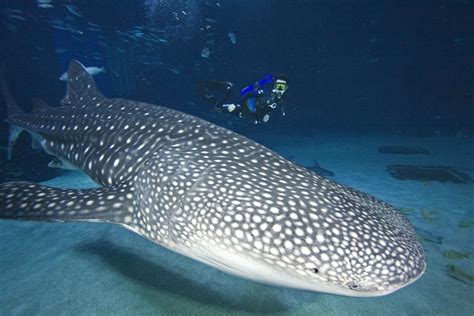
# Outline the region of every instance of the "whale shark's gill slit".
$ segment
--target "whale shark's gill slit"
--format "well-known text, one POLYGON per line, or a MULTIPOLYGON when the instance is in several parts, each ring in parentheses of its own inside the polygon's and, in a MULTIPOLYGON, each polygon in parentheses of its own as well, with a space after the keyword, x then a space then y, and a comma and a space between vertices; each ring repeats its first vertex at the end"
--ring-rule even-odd
MULTIPOLYGON (((203 181, 209 174, 212 169, 212 166, 209 166, 204 169, 196 179, 194 179, 190 187, 180 196, 174 208, 170 214, 169 217, 168 235, 171 241, 175 243, 179 243, 179 237, 173 231, 173 221, 177 218, 181 216, 186 216, 184 213, 183 205, 185 205, 185 199, 189 198, 189 194, 198 188, 203 181)), ((190 164, 195 164, 194 162, 190 161, 179 167, 179 169, 175 172, 174 177, 176 177, 182 174, 187 174, 190 169, 194 169, 189 167, 190 164)))
POLYGON ((133 207, 133 191, 126 186, 91 189, 62 189, 44 186, 30 182, 9 182, 0 184, 0 219, 56 221, 103 221, 122 224, 130 224, 132 221, 133 207))

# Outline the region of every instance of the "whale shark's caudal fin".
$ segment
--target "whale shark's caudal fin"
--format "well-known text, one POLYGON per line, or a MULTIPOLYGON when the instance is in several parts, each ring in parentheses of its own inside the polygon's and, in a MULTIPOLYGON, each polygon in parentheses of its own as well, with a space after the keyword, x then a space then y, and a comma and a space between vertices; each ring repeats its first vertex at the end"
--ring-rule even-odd
MULTIPOLYGON (((0 67, 0 83, 2 92, 6 107, 7 119, 6 121, 8 122, 8 117, 12 115, 21 113, 23 112, 18 106, 14 100, 6 83, 5 76, 5 62, 0 67)), ((9 130, 9 134, 7 152, 7 158, 9 161, 12 157, 13 147, 20 134, 23 132, 23 128, 11 125, 9 130)))
POLYGON ((96 103, 105 98, 104 97, 97 88, 95 83, 91 75, 87 71, 85 67, 79 62, 75 60, 72 60, 69 65, 67 79, 67 92, 65 97, 61 101, 61 105, 75 104, 76 105, 86 105, 93 102, 96 103))
POLYGON ((7 86, 5 78, 5 63, 4 63, 0 65, 0 83, 2 91, 6 106, 7 117, 13 114, 17 113, 21 113, 23 112, 18 106, 15 102, 7 86))
POLYGON ((44 186, 30 182, 9 182, 0 184, 0 219, 7 219, 41 221, 102 221, 128 225, 131 225, 133 213, 133 191, 126 186, 91 189, 62 189, 44 186))

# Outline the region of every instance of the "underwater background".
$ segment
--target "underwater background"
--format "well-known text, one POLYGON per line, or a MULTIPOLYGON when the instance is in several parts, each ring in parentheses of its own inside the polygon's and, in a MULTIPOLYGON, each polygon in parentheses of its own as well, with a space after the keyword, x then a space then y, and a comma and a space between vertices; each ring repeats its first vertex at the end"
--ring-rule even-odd
MULTIPOLYGON (((373 298, 354 298, 268 286, 236 278, 159 247, 139 236, 114 225, 85 223, 47 223, 0 221, 0 315, 139 315, 143 314, 176 315, 250 314, 313 315, 474 315, 474 102, 474 1, 332 1, 274 0, 244 1, 99 0, 95 1, 21 0, 0 0, 0 61, 4 66, 4 77, 16 102, 25 110, 32 109, 32 100, 39 98, 56 107, 66 91, 66 82, 60 79, 72 58, 87 66, 100 69, 94 78, 105 96, 132 99, 165 106, 195 115, 235 131, 265 145, 288 159, 337 181, 368 193, 399 208, 415 226, 427 256, 428 268, 421 280, 388 296, 373 298), (267 75, 283 72, 288 78, 289 88, 285 95, 286 115, 275 112, 267 123, 257 124, 218 112, 203 99, 197 82, 211 79, 231 81, 239 89, 267 75)), ((19 180, 41 182, 47 185, 72 188, 97 186, 81 172, 48 168, 51 157, 41 150, 31 148, 29 136, 23 134, 14 147, 12 160, 7 160, 8 129, 2 99, 0 131, 0 182, 19 180)))

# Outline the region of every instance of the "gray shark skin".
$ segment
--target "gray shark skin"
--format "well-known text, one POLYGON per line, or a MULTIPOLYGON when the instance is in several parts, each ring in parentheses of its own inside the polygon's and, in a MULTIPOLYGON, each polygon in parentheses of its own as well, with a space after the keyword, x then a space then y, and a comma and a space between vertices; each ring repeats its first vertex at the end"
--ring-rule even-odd
POLYGON ((27 130, 54 159, 82 170, 103 187, 83 190, 53 188, 26 182, 11 182, 0 185, 0 219, 67 221, 103 221, 121 225, 162 246, 231 274, 259 282, 299 289, 360 297, 387 295, 417 280, 427 268, 424 253, 412 226, 405 217, 390 205, 366 194, 327 179, 292 163, 269 149, 231 131, 192 116, 160 106, 122 99, 107 99, 98 91, 92 78, 78 61, 72 61, 69 67, 67 93, 59 107, 49 108, 43 106, 32 113, 21 113, 7 92, 8 121, 16 130, 27 130))

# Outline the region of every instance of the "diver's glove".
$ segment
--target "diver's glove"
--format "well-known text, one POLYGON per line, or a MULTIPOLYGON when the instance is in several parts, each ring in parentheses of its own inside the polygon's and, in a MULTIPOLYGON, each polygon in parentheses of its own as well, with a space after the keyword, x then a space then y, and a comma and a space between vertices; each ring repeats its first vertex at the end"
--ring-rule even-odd
POLYGON ((228 112, 233 112, 237 107, 237 105, 233 104, 223 104, 222 106, 225 108, 227 108, 228 112))

